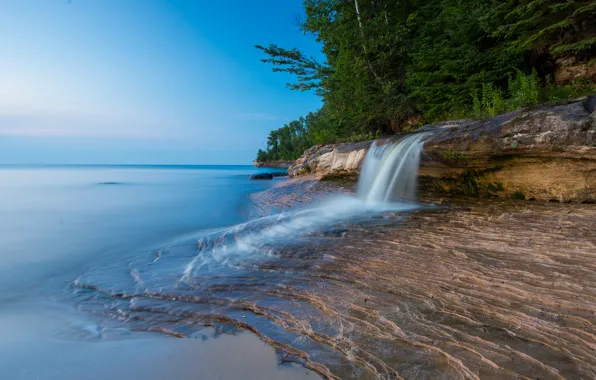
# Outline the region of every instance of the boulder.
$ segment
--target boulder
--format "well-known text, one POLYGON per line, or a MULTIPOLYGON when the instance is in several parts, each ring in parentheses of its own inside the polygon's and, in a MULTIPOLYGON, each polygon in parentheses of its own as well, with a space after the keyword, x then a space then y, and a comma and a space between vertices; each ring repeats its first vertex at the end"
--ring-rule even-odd
POLYGON ((270 173, 262 173, 258 174, 252 175, 250 177, 250 180, 271 180, 273 179, 273 175, 270 173))

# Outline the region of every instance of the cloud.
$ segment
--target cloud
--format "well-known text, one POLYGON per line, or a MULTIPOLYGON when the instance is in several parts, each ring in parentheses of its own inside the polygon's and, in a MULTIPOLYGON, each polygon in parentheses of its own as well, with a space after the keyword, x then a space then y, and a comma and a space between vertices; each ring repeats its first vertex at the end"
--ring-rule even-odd
POLYGON ((279 116, 271 114, 263 113, 243 113, 239 115, 239 118, 246 120, 282 120, 279 116))

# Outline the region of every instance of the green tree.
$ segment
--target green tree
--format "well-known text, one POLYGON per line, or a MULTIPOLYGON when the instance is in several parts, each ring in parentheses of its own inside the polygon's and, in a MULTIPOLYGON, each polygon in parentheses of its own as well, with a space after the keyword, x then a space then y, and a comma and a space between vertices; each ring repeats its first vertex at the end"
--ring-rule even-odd
POLYGON ((268 157, 266 152, 261 149, 259 149, 257 153, 256 161, 259 162, 266 162, 268 161, 268 157))
POLYGON ((320 109, 288 124, 269 135, 266 154, 269 160, 294 159, 311 145, 345 140, 350 141, 382 134, 395 133, 421 123, 456 117, 492 115, 509 109, 572 93, 568 91, 558 91, 549 80, 561 58, 570 57, 587 63, 596 57, 596 4, 592 1, 546 0, 304 0, 305 18, 300 27, 303 32, 312 36, 320 43, 325 59, 322 63, 295 49, 282 48, 276 45, 256 46, 266 55, 262 61, 273 66, 273 71, 293 74, 296 80, 288 85, 291 90, 313 91, 321 97, 323 105, 320 109), (544 84, 550 95, 545 96, 544 84))

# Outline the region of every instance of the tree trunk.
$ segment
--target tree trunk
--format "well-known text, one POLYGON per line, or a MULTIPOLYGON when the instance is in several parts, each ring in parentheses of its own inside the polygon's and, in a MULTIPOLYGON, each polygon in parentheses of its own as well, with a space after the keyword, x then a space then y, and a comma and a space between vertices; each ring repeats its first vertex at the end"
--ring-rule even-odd
POLYGON ((366 45, 365 35, 364 33, 360 12, 358 0, 354 0, 355 8, 361 36, 362 40, 362 46, 364 51, 365 57, 365 59, 370 70, 374 76, 381 86, 383 84, 381 79, 378 75, 374 69, 374 68, 366 56, 368 52, 366 45))

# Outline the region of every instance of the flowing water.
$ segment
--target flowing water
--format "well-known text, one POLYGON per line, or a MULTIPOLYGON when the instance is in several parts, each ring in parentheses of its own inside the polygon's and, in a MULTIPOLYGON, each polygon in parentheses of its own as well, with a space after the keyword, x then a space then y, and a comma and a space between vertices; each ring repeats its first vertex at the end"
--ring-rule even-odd
POLYGON ((416 197, 417 174, 419 166, 421 150, 426 133, 418 133, 406 137, 396 143, 391 143, 379 146, 375 142, 371 147, 362 165, 362 169, 357 192, 358 197, 369 203, 389 203, 397 199, 415 201, 416 197))
POLYGON ((4 285, 13 290, 1 296, 19 303, 52 302, 57 305, 72 305, 76 322, 67 323, 70 336, 99 339, 124 331, 157 332, 177 337, 203 337, 206 326, 224 334, 248 329, 276 349, 281 360, 300 363, 324 376, 359 377, 369 364, 356 354, 358 347, 343 338, 353 326, 326 307, 320 292, 341 297, 348 289, 335 287, 331 269, 336 259, 334 252, 345 232, 369 226, 400 222, 402 214, 419 207, 414 201, 416 177, 423 135, 412 135, 397 143, 372 147, 365 160, 357 197, 336 197, 300 210, 254 219, 245 202, 248 193, 266 189, 268 185, 247 181, 245 168, 175 168, 168 170, 152 169, 25 169, 3 170, 1 227, 3 231, 4 285))

